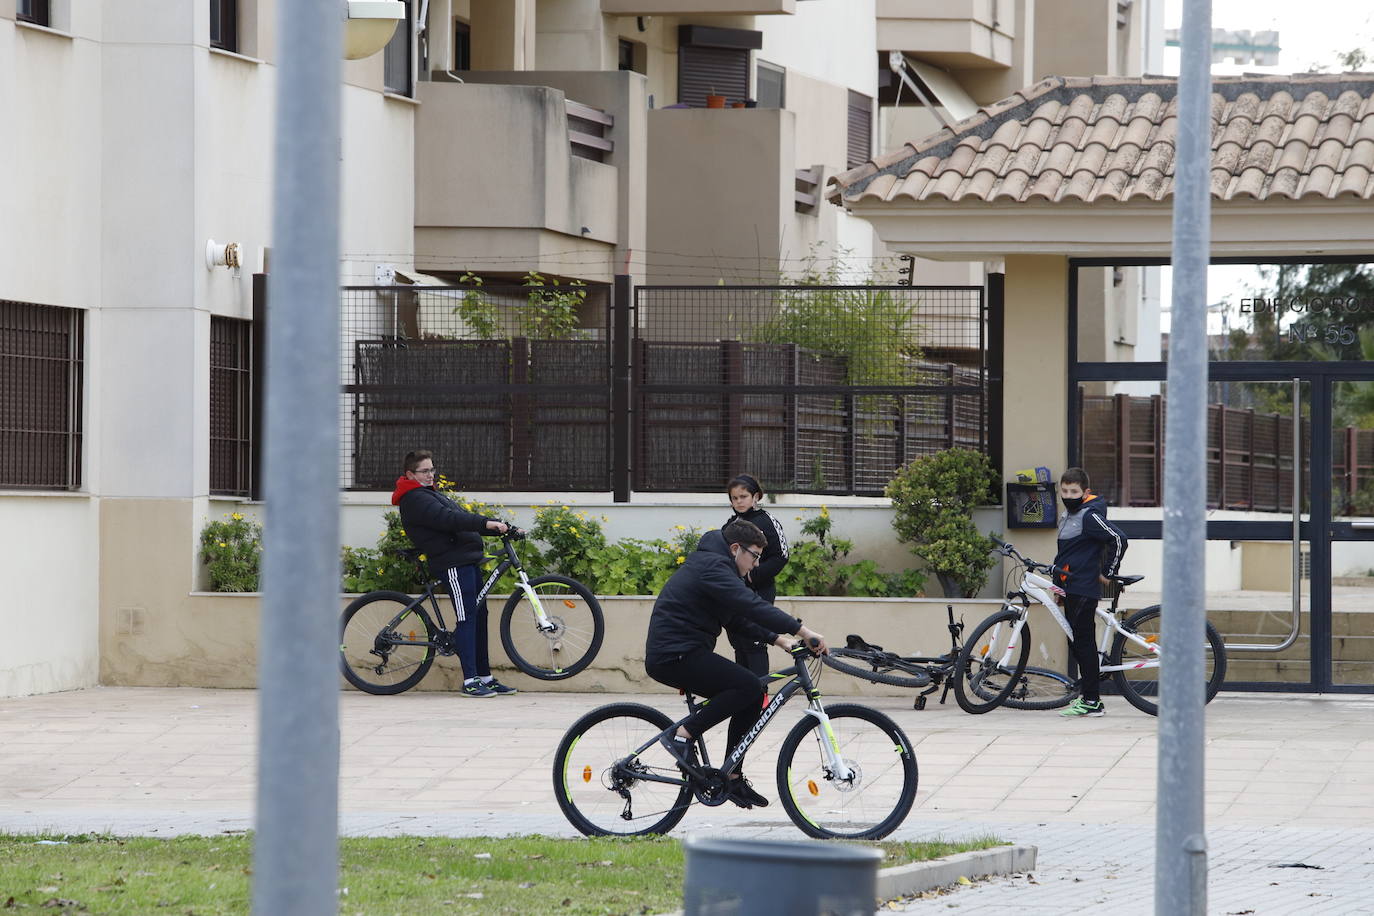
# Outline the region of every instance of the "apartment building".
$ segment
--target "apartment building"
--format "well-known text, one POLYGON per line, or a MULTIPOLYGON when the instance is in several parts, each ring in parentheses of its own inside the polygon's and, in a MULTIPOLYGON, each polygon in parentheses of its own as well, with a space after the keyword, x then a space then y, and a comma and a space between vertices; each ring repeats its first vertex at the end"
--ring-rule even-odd
MULTIPOLYGON (((401 0, 407 18, 382 53, 343 64, 341 285, 478 274, 513 279, 528 272, 604 284, 620 273, 649 284, 771 282, 842 248, 863 271, 886 254, 867 224, 823 200, 827 178, 1050 74, 1138 73, 1153 0, 759 0, 401 0)), ((0 696, 69 689, 132 676, 122 642, 196 625, 197 539, 205 520, 243 507, 254 488, 254 319, 269 266, 277 0, 0 0, 0 170, 0 386, 0 554, 9 573, 0 618, 8 633, 28 632, 41 613, 43 638, 0 646, 0 696)), ((918 260, 915 283, 982 283, 983 265, 918 260)))

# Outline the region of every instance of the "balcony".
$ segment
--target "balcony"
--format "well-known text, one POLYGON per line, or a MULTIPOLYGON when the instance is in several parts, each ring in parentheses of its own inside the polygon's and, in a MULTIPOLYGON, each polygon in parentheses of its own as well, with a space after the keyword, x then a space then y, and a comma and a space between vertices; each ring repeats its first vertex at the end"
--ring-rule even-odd
POLYGON ((626 250, 643 247, 642 219, 633 217, 636 196, 642 213, 644 118, 643 77, 615 72, 559 73, 529 71, 464 73, 465 83, 423 82, 417 87, 420 104, 416 117, 415 238, 417 269, 429 272, 542 273, 594 281, 609 281, 626 250))
POLYGON ((601 13, 609 15, 739 15, 793 14, 795 10, 796 0, 601 0, 601 13))
POLYGON ((882 51, 898 50, 910 53, 925 61, 953 70, 1010 67, 1013 63, 1013 47, 1015 28, 1011 4, 999 4, 992 0, 876 0, 878 49, 882 51))

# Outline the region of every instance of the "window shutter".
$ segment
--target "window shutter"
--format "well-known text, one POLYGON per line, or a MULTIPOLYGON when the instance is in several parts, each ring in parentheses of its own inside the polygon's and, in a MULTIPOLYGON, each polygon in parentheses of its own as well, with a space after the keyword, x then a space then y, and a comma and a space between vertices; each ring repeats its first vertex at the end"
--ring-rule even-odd
POLYGON ((850 90, 848 104, 847 167, 852 168, 863 164, 872 158, 872 97, 850 90))
POLYGON ((749 97, 749 73, 750 51, 746 49, 688 46, 681 46, 678 53, 679 67, 679 102, 694 107, 705 107, 707 94, 725 95, 728 101, 743 101, 749 97))

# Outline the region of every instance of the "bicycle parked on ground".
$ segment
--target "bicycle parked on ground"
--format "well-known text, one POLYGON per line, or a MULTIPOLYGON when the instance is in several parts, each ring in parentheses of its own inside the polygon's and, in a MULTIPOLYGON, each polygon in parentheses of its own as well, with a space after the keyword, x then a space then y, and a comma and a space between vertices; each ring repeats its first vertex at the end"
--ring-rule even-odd
MULTIPOLYGON (((515 667, 534 678, 553 681, 569 678, 584 670, 598 654, 604 635, 604 615, 597 599, 583 584, 562 575, 528 577, 512 544, 526 535, 513 527, 500 539, 504 556, 489 557, 499 561, 485 581, 476 599, 480 605, 506 570, 516 570, 518 585, 506 602, 500 616, 499 629, 503 647, 515 667)), ((342 614, 340 660, 344 677, 359 690, 375 694, 399 694, 419 684, 438 655, 455 655, 457 647, 453 631, 446 628, 437 595, 442 588, 441 580, 429 578, 418 550, 411 548, 397 552, 417 565, 428 583, 418 597, 387 590, 372 591, 352 601, 342 614)))
MULTIPOLYGON (((1002 609, 982 622, 966 642, 957 663, 960 672, 955 685, 967 684, 971 696, 967 706, 961 697, 960 705, 971 712, 985 712, 1004 702, 1010 707, 1022 709, 1051 709, 1065 706, 1081 693, 1079 683, 1061 672, 1027 668, 1015 674, 1007 672, 1013 652, 1026 657, 1032 639, 1027 619, 1033 602, 1046 607, 1067 637, 1072 638, 1072 629, 1054 599, 1063 592, 1051 582, 1053 567, 1024 558, 1011 545, 993 537, 1000 553, 1017 561, 1022 571, 1021 590, 1009 593, 1002 609)), ((1166 653, 1160 642, 1160 605, 1145 608, 1121 620, 1118 605, 1126 587, 1142 580, 1143 576, 1112 576, 1112 599, 1109 609, 1097 608, 1096 613, 1104 625, 1099 645, 1101 679, 1112 679, 1117 691, 1133 706, 1150 715, 1158 714, 1158 671, 1166 653)), ((1227 656, 1222 637, 1210 622, 1205 623, 1204 661, 1206 702, 1211 702, 1226 678, 1227 656)))
MULTIPOLYGON (((689 717, 674 720, 656 708, 637 703, 616 703, 602 706, 581 717, 563 736, 555 754, 553 781, 558 804, 570 823, 583 834, 629 836, 666 833, 682 820, 693 800, 712 807, 726 803, 730 775, 739 769, 742 758, 783 705, 796 693, 804 692, 808 701, 805 717, 792 728, 779 748, 776 772, 778 792, 784 809, 797 828, 815 838, 879 839, 900 826, 913 805, 918 781, 917 762, 909 739, 888 715, 858 704, 836 704, 826 710, 807 662, 809 650, 801 643, 792 649, 793 665, 759 679, 769 685, 790 677, 778 688, 755 725, 718 769, 712 766, 703 737, 693 739, 699 764, 694 770, 678 763, 659 742, 689 717)), ((694 696, 686 694, 689 715, 702 705, 694 696)))

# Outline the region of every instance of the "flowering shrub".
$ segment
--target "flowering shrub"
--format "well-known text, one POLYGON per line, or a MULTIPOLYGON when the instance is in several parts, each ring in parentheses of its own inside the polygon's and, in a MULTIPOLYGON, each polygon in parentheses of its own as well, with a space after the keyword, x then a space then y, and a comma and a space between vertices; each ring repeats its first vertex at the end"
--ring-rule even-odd
POLYGON ((202 561, 206 563, 212 590, 222 592, 251 592, 259 589, 262 528, 260 524, 237 512, 223 516, 226 521, 208 522, 202 530, 200 538, 200 554, 202 561))
POLYGON ((922 571, 911 569, 895 574, 882 574, 873 560, 862 560, 852 564, 843 562, 853 548, 852 540, 832 536, 833 521, 826 506, 822 506, 816 515, 802 520, 802 534, 816 540, 799 539, 791 545, 789 560, 776 579, 778 595, 830 596, 907 597, 922 595, 926 576, 922 571))

